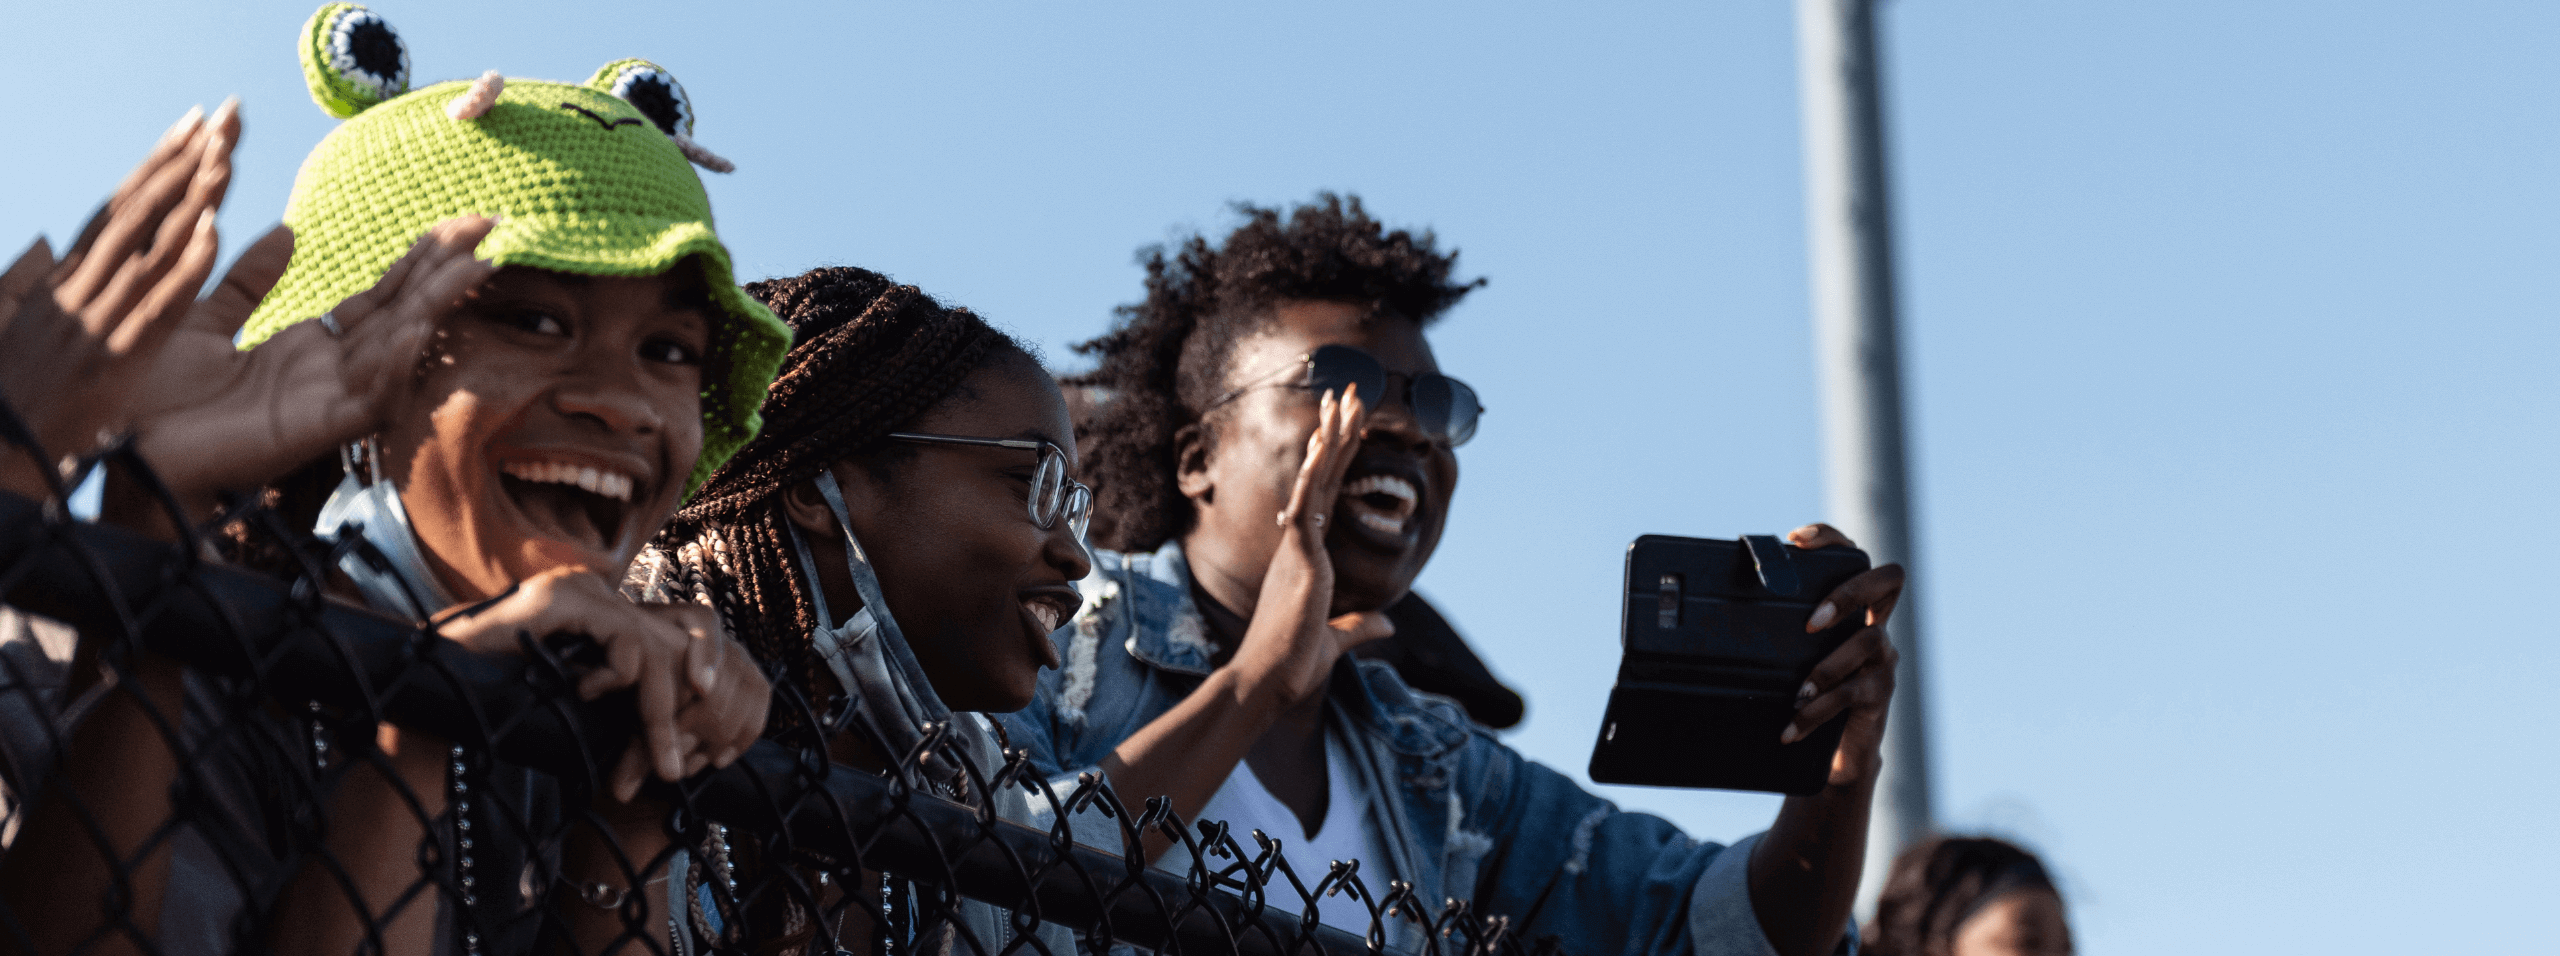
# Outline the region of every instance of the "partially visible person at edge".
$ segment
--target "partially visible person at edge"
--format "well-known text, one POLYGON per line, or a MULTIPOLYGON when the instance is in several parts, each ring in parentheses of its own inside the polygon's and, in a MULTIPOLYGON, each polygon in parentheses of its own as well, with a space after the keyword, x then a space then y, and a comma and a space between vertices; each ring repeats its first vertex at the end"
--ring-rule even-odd
MULTIPOLYGON (((1694 840, 1657 816, 1624 812, 1471 726, 1447 700, 1414 693, 1383 663, 1346 659, 1346 651, 1386 633, 1381 610, 1404 594, 1437 545, 1458 473, 1454 448, 1473 432, 1473 395, 1439 374, 1424 328, 1481 283, 1454 281, 1455 254, 1439 252, 1431 235, 1386 230, 1353 200, 1328 196, 1288 212, 1244 206, 1247 221, 1216 246, 1198 237, 1146 257, 1147 293, 1107 335, 1079 347, 1101 362, 1071 383, 1109 389, 1115 399, 1080 427, 1102 514, 1114 530, 1072 625, 1053 636, 1067 664, 1027 710, 1003 720, 1041 769, 1061 780, 1100 770, 1121 795, 1167 794, 1185 819, 1219 819, 1281 835, 1300 878, 1313 887, 1328 860, 1355 860, 1371 893, 1407 880, 1428 912, 1448 897, 1512 919, 1517 934, 1558 937, 1587 952, 1829 954, 1848 931, 1895 658, 1881 628, 1900 593, 1902 569, 1890 565, 1855 578, 1818 605, 1809 630, 1855 614, 1869 624, 1812 673, 1787 741, 1845 713, 1848 727, 1824 791, 1786 800, 1770 830, 1726 846, 1694 840)), ((1346 899, 1325 899, 1324 920, 1359 933, 1370 924, 1366 909, 1346 899)), ((1800 547, 1846 544, 1837 532, 1816 524, 1789 536, 1800 547)), ((1410 921, 1387 919, 1390 944, 1419 944, 1410 921)), ((1163 866, 1189 865, 1152 834, 1145 849, 1163 866)))
MULTIPOLYGON (((509 877, 457 898, 433 892, 422 840, 455 847, 454 834, 494 821, 493 788, 522 801, 545 781, 426 734, 349 719, 331 730, 344 754, 368 738, 384 759, 335 763, 323 863, 307 858, 297 875, 256 869, 279 861, 225 859, 207 866, 250 868, 228 881, 170 879, 171 842, 108 892, 52 869, 61 860, 94 868, 96 851, 72 826, 31 826, 0 867, 0 888, 15 913, 106 911, 166 945, 204 933, 218 949, 241 944, 238 890, 282 887, 265 944, 290 953, 527 951, 540 924, 525 906, 556 898, 576 948, 593 952, 626 932, 617 914, 580 905, 598 887, 625 894, 641 884, 663 844, 665 808, 634 797, 649 775, 672 781, 732 759, 761 732, 770 686, 708 610, 637 607, 614 590, 628 563, 699 481, 747 439, 789 331, 736 288, 692 163, 710 156, 685 140, 692 114, 672 76, 643 60, 616 61, 582 85, 484 77, 407 90, 406 55, 386 23, 358 5, 324 5, 301 31, 305 74, 320 105, 347 121, 307 159, 280 230, 242 256, 264 272, 166 346, 216 401, 153 421, 163 439, 228 431, 243 447, 143 438, 142 451, 199 514, 219 489, 264 490, 270 507, 324 536, 363 535, 389 568, 350 557, 331 579, 332 596, 436 624, 442 635, 479 654, 521 654, 520 636, 591 639, 603 661, 579 677, 581 695, 632 689, 643 731, 597 789, 571 791, 611 832, 576 825, 548 866, 464 839, 451 865, 466 872, 558 874, 521 899, 509 877)), ((170 744, 145 718, 88 717, 65 759, 71 800, 111 812, 110 838, 137 842, 172 817, 170 744)), ((234 552, 242 562, 292 572, 300 563, 243 537, 234 552)), ((143 681, 163 703, 177 700, 175 668, 144 661, 143 681)), ((511 815, 549 833, 576 817, 517 805, 511 815)), ((234 790, 241 772, 216 750, 205 772, 234 790)), ((42 924, 45 933, 87 931, 80 918, 42 924)))
POLYGON ((2076 951, 2062 897, 2042 863, 2030 852, 1999 839, 1941 836, 1905 849, 1891 868, 1866 934, 1870 952, 1879 956, 2069 956, 2076 951))
MULTIPOLYGON (((1001 745, 984 713, 1017 710, 1032 699, 1039 672, 1058 663, 1048 637, 1080 603, 1072 584, 1092 570, 1081 537, 1092 499, 1080 483, 1069 417, 1058 386, 1027 348, 975 316, 864 269, 837 267, 746 286, 795 330, 796 342, 763 405, 764 431, 713 475, 633 566, 625 591, 642 601, 687 601, 708 606, 801 701, 779 706, 769 734, 794 745, 822 745, 836 762, 880 774, 922 739, 928 724, 950 722, 952 747, 984 775, 1002 765, 1001 745)), ((788 894, 769 892, 738 901, 712 873, 694 877, 688 899, 709 900, 701 942, 763 953, 863 951, 882 936, 872 917, 909 888, 869 871, 830 886, 805 869, 796 881, 819 895, 815 914, 788 894)), ((1010 913, 964 900, 951 923, 914 927, 912 937, 888 940, 896 952, 944 952, 964 937, 993 948, 1013 939, 1010 913)), ((992 794, 970 792, 969 775, 948 758, 900 769, 918 787, 973 803, 993 799, 1000 818, 1029 821, 1029 796, 1017 786, 992 794)), ((756 868, 788 865, 714 845, 704 858, 738 859, 750 886, 756 868)), ((1041 946, 1054 953, 1073 952, 1072 935, 1052 925, 1041 930, 1041 946)))

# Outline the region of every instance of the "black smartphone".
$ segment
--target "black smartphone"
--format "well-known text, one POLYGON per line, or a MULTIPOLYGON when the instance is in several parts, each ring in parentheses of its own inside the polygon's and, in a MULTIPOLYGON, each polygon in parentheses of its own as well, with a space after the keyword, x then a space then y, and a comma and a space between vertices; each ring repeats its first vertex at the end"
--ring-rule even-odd
POLYGON ((1868 555, 1852 548, 1797 549, 1770 535, 1727 540, 1645 535, 1631 543, 1626 566, 1622 632, 1622 661, 1589 766, 1589 777, 1599 783, 1810 794, 1823 788, 1846 721, 1843 713, 1792 744, 1779 744, 1779 735, 1793 719, 1798 691, 1818 663, 1857 632, 1864 616, 1848 615, 1820 633, 1804 632, 1814 607, 1835 588, 1871 567, 1868 555))

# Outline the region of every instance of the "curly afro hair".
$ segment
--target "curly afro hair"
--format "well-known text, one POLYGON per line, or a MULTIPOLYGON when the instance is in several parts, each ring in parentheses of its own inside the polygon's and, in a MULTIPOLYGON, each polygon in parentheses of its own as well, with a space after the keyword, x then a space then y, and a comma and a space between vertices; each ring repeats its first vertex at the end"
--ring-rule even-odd
POLYGON ((1151 550, 1189 530, 1195 519, 1192 506, 1175 485, 1177 439, 1184 429, 1203 424, 1200 410, 1221 391, 1236 344, 1274 321, 1274 305, 1294 301, 1337 302, 1365 306, 1374 314, 1428 325, 1486 280, 1454 281, 1457 251, 1441 251, 1432 232, 1389 231, 1367 213, 1358 197, 1321 193, 1311 202, 1285 211, 1239 203, 1235 208, 1247 220, 1216 246, 1194 234, 1171 253, 1156 245, 1139 252, 1147 272, 1145 300, 1119 308, 1112 332, 1074 347, 1079 354, 1099 357, 1098 367, 1065 383, 1085 392, 1075 422, 1086 481, 1097 490, 1093 521, 1097 543, 1122 551, 1151 550))

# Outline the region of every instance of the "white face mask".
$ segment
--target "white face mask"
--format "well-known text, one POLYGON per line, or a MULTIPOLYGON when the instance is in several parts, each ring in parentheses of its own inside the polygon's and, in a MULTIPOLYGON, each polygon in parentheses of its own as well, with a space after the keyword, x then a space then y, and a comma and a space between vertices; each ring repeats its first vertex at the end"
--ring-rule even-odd
POLYGON ((386 480, 360 481, 359 472, 371 473, 380 453, 370 438, 341 452, 345 476, 321 509, 313 531, 324 540, 338 541, 343 533, 352 532, 371 548, 353 547, 338 560, 338 568, 350 578, 374 609, 421 620, 458 602, 440 584, 423 558, 396 487, 386 480))
MULTIPOLYGON (((885 600, 878 578, 854 534, 840 488, 832 473, 821 471, 814 480, 844 535, 848 568, 863 606, 841 624, 834 624, 814 560, 796 525, 784 520, 819 621, 811 640, 844 691, 843 704, 826 718, 830 733, 845 730, 857 711, 888 745, 890 760, 901 760, 924 740, 926 727, 938 723, 961 735, 984 735, 981 721, 955 721, 918 665, 885 600)), ((928 775, 947 785, 955 779, 959 769, 937 759, 924 764, 928 775)), ((972 754, 992 752, 993 741, 970 740, 972 754)), ((994 766, 981 766, 981 772, 993 772, 994 766)))

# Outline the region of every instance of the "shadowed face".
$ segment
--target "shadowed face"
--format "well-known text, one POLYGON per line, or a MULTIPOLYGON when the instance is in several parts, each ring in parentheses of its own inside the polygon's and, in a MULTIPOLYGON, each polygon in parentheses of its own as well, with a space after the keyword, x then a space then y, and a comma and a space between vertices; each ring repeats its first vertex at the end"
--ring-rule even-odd
MULTIPOLYGON (((1045 529, 1034 522, 1027 506, 1040 456, 1030 450, 901 442, 884 453, 887 467, 875 469, 860 461, 838 461, 830 469, 845 493, 849 518, 880 579, 882 593, 936 694, 953 710, 1011 712, 1031 702, 1041 669, 1059 666, 1050 636, 1081 603, 1072 583, 1091 571, 1090 561, 1063 514, 1045 529)), ((951 396, 898 430, 943 435, 1047 442, 1064 451, 1067 475, 1076 473, 1075 446, 1063 396, 1054 380, 1029 357, 1012 353, 971 374, 951 396)), ((784 507, 812 544, 833 612, 840 619, 858 605, 833 517, 811 482, 788 491, 784 507)))
MULTIPOLYGON (((1335 302, 1294 301, 1278 304, 1272 324, 1238 343, 1227 364, 1225 390, 1255 386, 1206 416, 1209 433, 1186 443, 1178 463, 1182 488, 1197 509, 1198 523, 1186 540, 1186 549, 1257 580, 1282 538, 1274 516, 1285 508, 1316 424, 1320 394, 1300 386, 1304 376, 1292 370, 1320 345, 1347 345, 1370 352, 1388 371, 1391 391, 1417 373, 1440 371, 1418 323, 1397 316, 1374 316, 1364 307, 1335 302)), ((1459 472, 1453 452, 1425 437, 1402 396, 1362 396, 1371 408, 1366 433, 1344 479, 1341 496, 1327 508, 1326 543, 1336 576, 1333 613, 1380 610, 1404 595, 1429 559, 1440 537, 1459 472)))
POLYGON ((615 579, 674 510, 702 446, 702 367, 712 310, 697 270, 681 267, 650 277, 589 277, 518 267, 500 270, 446 319, 419 381, 388 416, 389 425, 379 436, 385 464, 429 561, 446 587, 464 602, 491 596, 540 571, 577 566, 615 579))

